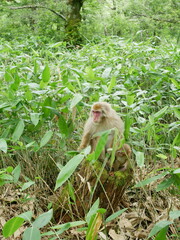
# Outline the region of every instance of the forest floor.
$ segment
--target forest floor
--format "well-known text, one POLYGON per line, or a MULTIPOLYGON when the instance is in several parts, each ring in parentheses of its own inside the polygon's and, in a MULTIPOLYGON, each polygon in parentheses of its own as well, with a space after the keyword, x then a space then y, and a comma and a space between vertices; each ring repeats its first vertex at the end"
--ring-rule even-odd
MULTIPOLYGON (((106 225, 106 232, 104 226, 100 229, 98 239, 121 240, 126 240, 147 239, 148 235, 155 223, 156 223, 162 220, 168 220, 168 215, 171 210, 180 210, 180 204, 178 196, 172 194, 172 189, 157 192, 156 187, 160 180, 153 182, 142 188, 133 188, 135 183, 146 178, 149 173, 155 169, 161 169, 161 164, 152 164, 147 168, 141 168, 143 169, 136 168, 134 172, 134 176, 132 184, 126 191, 124 195, 123 199, 118 208, 129 208, 120 217, 106 225), (108 237, 103 233, 108 232, 108 237)), ((22 193, 14 184, 8 184, 2 187, 0 201, 0 228, 2 229, 3 225, 10 219, 26 211, 32 211, 34 214, 34 218, 43 213, 48 200, 48 196, 49 188, 40 189, 36 186, 33 190, 30 188, 27 193, 22 193)), ((69 230, 61 235, 61 239, 69 239, 73 240, 80 239, 85 239, 85 232, 78 232, 75 228, 69 230)), ((10 240, 18 240, 22 239, 22 235, 28 224, 25 224, 16 231, 14 235, 8 238, 10 240)), ((177 233, 177 229, 175 229, 174 225, 170 225, 168 233, 169 237, 168 240, 178 238, 170 236, 177 233)), ((177 159, 177 168, 180 164, 180 159, 177 159)), ((42 237, 42 240, 47 240, 51 237, 42 237)), ((5 240, 5 239, 0 232, 0 239, 5 240)), ((180 222, 175 225, 180 228, 180 222)), ((45 231, 49 231, 46 227, 45 231)))

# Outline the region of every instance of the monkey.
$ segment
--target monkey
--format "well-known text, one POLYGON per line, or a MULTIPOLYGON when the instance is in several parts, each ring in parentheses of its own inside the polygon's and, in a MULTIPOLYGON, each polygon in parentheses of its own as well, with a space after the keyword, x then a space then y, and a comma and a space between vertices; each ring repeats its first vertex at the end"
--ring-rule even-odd
MULTIPOLYGON (((84 127, 84 129, 82 139, 79 147, 78 150, 81 150, 85 148, 89 145, 91 146, 91 153, 95 150, 97 143, 100 137, 92 137, 96 134, 100 132, 115 128, 118 130, 118 134, 120 138, 123 138, 124 126, 124 124, 121 118, 120 118, 115 110, 113 110, 110 104, 106 102, 97 102, 92 105, 89 117, 84 127)), ((111 133, 108 138, 103 155, 103 157, 108 148, 112 148, 113 144, 114 136, 114 131, 111 131, 111 133)))
POLYGON ((122 147, 117 150, 116 149, 115 155, 115 159, 113 165, 113 170, 116 171, 120 170, 121 171, 125 171, 129 162, 129 160, 131 156, 132 151, 131 150, 130 146, 128 144, 124 144, 122 147))

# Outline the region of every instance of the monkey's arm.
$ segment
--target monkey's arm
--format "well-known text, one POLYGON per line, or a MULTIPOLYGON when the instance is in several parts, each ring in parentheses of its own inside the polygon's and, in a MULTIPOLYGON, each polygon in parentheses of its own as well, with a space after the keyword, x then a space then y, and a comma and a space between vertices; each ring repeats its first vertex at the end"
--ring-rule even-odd
POLYGON ((84 134, 83 135, 80 146, 79 146, 78 150, 81 150, 85 148, 89 145, 91 137, 91 135, 88 131, 88 133, 84 134))

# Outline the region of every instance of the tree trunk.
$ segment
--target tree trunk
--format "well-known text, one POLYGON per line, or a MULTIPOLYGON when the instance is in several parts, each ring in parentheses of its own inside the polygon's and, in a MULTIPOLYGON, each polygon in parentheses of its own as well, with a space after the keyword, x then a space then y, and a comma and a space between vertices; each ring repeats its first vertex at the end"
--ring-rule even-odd
POLYGON ((68 0, 68 4, 70 7, 70 11, 65 28, 66 33, 66 37, 65 40, 69 43, 73 45, 76 45, 81 43, 82 41, 79 31, 79 29, 81 21, 81 16, 80 11, 83 5, 84 0, 68 0))
POLYGON ((93 164, 85 160, 82 164, 79 170, 75 173, 71 182, 75 194, 70 193, 70 189, 69 184, 65 185, 56 196, 58 199, 54 205, 55 219, 58 222, 68 222, 81 219, 86 215, 94 202, 99 198, 100 200, 100 207, 107 209, 106 216, 111 214, 116 211, 119 204, 121 203, 122 197, 127 187, 131 181, 133 176, 133 171, 130 162, 127 163, 125 170, 119 170, 114 172, 106 170, 102 162, 98 160, 93 164))

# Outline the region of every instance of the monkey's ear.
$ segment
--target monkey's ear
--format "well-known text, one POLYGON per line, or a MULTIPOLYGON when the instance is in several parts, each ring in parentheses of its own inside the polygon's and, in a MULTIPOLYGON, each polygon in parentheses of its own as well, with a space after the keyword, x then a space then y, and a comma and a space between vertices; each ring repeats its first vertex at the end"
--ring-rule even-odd
POLYGON ((107 117, 109 114, 110 110, 108 106, 103 106, 102 109, 103 116, 107 117))

